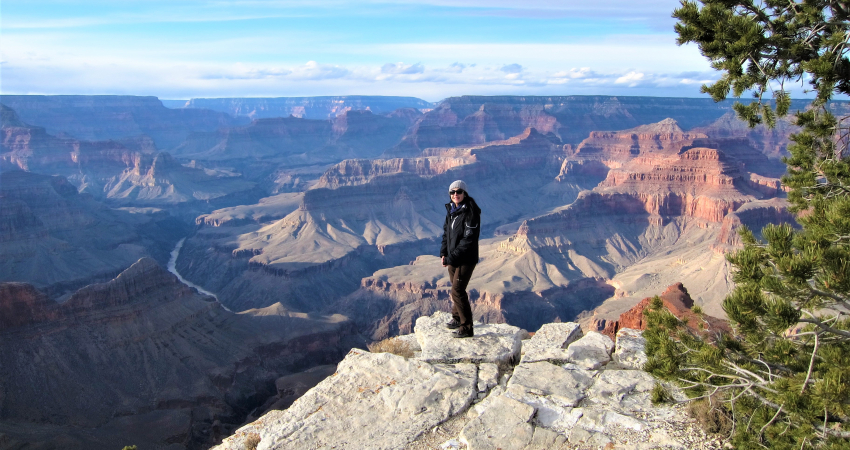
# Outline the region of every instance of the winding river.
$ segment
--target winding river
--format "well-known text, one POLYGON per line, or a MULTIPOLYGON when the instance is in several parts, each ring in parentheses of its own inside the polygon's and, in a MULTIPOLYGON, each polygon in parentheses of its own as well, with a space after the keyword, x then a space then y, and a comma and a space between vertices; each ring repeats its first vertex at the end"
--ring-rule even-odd
MULTIPOLYGON (((183 278, 178 272, 176 268, 176 262, 180 251, 184 243, 185 237, 179 240, 170 254, 170 258, 167 266, 167 270, 172 273, 183 283, 199 291, 200 293, 214 297, 218 301, 217 295, 183 278)), ((225 310, 230 311, 227 307, 222 304, 222 306, 225 310)))

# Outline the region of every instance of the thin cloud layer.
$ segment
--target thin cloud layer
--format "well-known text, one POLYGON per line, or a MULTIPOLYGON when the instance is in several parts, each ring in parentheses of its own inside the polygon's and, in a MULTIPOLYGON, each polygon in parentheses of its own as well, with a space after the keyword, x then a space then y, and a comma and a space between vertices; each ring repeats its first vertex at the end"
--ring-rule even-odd
POLYGON ((461 94, 510 94, 529 95, 596 94, 677 96, 699 96, 699 86, 716 78, 714 73, 695 47, 676 47, 670 13, 679 0, 655 0, 637 3, 620 0, 601 0, 594 2, 539 0, 369 0, 354 2, 339 0, 294 1, 274 0, 176 0, 168 2, 120 2, 64 0, 59 4, 41 0, 4 0, 0 54, 3 94, 135 94, 174 98, 226 96, 273 96, 366 94, 418 96, 432 101, 461 94))

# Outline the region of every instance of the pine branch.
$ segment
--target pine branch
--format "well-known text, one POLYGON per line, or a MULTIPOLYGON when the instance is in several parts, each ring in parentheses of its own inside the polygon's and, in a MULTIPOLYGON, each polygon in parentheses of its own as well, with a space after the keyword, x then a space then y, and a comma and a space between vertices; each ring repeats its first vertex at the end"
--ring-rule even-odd
POLYGON ((818 335, 819 334, 815 333, 815 343, 814 348, 812 352, 812 356, 810 360, 810 364, 807 373, 806 378, 804 381, 800 394, 803 394, 807 386, 812 374, 814 365, 815 359, 819 345, 819 340, 818 335))
POLYGON ((850 439, 850 432, 846 431, 837 430, 833 430, 823 426, 819 425, 815 427, 817 430, 830 435, 833 436, 845 439, 850 439))
POLYGON ((821 321, 813 318, 811 319, 798 319, 798 322, 803 323, 809 323, 817 325, 820 328, 825 331, 850 339, 850 332, 834 328, 827 325, 821 321))

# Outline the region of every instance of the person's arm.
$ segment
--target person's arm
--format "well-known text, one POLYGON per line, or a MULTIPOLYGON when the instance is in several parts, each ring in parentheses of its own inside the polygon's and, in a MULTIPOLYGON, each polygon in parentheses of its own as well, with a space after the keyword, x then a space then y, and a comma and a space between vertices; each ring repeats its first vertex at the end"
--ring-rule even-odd
POLYGON ((448 220, 448 216, 444 224, 444 232, 442 238, 441 248, 440 253, 442 265, 445 266, 447 265, 446 260, 446 256, 448 256, 447 245, 448 220))

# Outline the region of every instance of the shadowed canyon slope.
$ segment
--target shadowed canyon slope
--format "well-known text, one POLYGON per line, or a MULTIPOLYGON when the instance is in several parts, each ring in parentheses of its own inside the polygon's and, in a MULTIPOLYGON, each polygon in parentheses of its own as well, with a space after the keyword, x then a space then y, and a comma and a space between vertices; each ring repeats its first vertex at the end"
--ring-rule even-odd
POLYGON ((0 272, 0 281, 26 281, 57 295, 95 281, 103 281, 113 277, 143 256, 151 256, 164 263, 171 248, 187 227, 164 212, 129 209, 113 209, 84 194, 79 194, 74 186, 63 178, 16 171, 2 173, 0 177, 0 272))
POLYGON ((111 281, 82 288, 60 305, 31 286, 23 283, 0 283, 0 394, 0 433, 5 434, 4 444, 26 443, 67 448, 112 449, 133 443, 141 448, 205 448, 224 436, 250 412, 275 393, 275 379, 320 364, 335 364, 353 343, 345 340, 352 330, 343 316, 311 316, 287 311, 279 305, 237 314, 224 310, 213 298, 199 295, 149 259, 142 259, 111 281))

